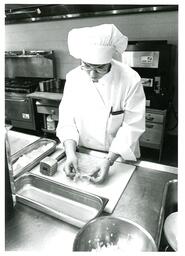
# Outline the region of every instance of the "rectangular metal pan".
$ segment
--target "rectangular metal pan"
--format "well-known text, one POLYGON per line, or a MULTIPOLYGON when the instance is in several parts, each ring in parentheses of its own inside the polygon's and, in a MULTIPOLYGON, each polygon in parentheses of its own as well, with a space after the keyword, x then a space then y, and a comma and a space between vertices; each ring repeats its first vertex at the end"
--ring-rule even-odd
POLYGON ((98 216, 103 210, 108 200, 89 193, 85 193, 81 191, 75 190, 69 187, 53 181, 28 173, 27 174, 20 176, 15 182, 16 193, 17 201, 32 207, 36 209, 59 219, 63 221, 71 224, 80 228, 92 219, 98 216))
POLYGON ((39 164, 41 160, 55 151, 56 147, 56 141, 50 139, 44 138, 42 138, 38 140, 25 147, 11 156, 11 160, 13 169, 13 174, 14 178, 16 178, 26 172, 29 171, 38 164, 39 164))

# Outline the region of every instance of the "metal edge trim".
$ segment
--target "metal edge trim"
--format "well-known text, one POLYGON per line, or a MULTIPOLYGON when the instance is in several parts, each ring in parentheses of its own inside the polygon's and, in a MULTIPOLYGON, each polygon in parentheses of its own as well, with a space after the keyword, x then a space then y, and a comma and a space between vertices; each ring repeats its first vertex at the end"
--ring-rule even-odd
POLYGON ((159 219, 158 226, 157 230, 156 239, 157 248, 159 248, 162 232, 164 220, 164 216, 165 212, 164 209, 166 198, 167 193, 169 185, 172 183, 178 182, 178 180, 177 179, 173 179, 168 181, 167 181, 164 186, 163 195, 162 199, 160 212, 159 215, 159 219))
POLYGON ((171 11, 177 11, 178 9, 178 5, 168 5, 166 6, 160 5, 156 6, 140 7, 134 8, 118 10, 100 11, 95 12, 77 13, 66 14, 53 16, 39 17, 35 17, 19 19, 5 20, 5 24, 7 25, 11 24, 20 23, 41 22, 46 21, 52 21, 66 19, 83 18, 103 16, 132 14, 137 14, 153 12, 154 13, 158 12, 171 11))

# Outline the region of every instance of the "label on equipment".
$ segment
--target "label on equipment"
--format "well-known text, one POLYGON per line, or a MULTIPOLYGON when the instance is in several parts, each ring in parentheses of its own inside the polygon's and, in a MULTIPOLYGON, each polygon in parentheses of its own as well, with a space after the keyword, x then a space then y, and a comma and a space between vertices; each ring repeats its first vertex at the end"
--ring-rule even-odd
POLYGON ((22 118, 25 119, 30 119, 30 115, 26 113, 22 113, 22 118))
POLYGON ((149 64, 150 62, 150 65, 153 61, 153 56, 149 55, 150 56, 141 56, 141 63, 148 63, 149 64))
POLYGON ((141 78, 141 82, 144 87, 152 87, 153 85, 153 79, 151 78, 141 78))

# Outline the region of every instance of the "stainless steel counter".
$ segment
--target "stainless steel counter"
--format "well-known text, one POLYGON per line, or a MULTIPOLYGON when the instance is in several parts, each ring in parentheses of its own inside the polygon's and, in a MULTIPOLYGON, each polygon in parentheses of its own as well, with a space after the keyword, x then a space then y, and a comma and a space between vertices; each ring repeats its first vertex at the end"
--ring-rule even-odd
POLYGON ((5 236, 5 250, 8 251, 52 251, 66 252, 71 252, 74 238, 78 230, 75 226, 70 225, 48 215, 40 212, 32 208, 23 205, 18 203, 16 206, 12 219, 8 223, 6 227, 5 236))
MULTIPOLYGON (((164 187, 167 181, 177 178, 177 168, 148 162, 141 161, 136 163, 136 169, 121 197, 112 215, 114 216, 128 218, 142 226, 152 235, 157 245, 159 243, 159 231, 160 211, 162 203, 162 198, 164 187)), ((67 253, 72 251, 73 240, 79 229, 62 221, 40 212, 27 206, 17 203, 13 216, 6 226, 5 239, 5 249, 8 251, 52 251, 54 250, 63 253, 67 253)), ((96 155, 98 152, 87 152, 87 153, 96 155)))
MULTIPOLYGON (((60 252, 71 252, 74 238, 79 229, 45 214, 37 211, 31 208, 18 203, 15 209, 14 215, 7 225, 6 228, 6 250, 22 251, 23 250, 33 250, 37 251, 42 250, 60 250, 60 252)), ((176 174, 153 170, 141 167, 138 166, 120 199, 113 213, 114 216, 129 218, 142 226, 152 235, 156 242, 158 242, 158 224, 160 215, 160 211, 164 186, 168 180, 176 178, 176 174)))

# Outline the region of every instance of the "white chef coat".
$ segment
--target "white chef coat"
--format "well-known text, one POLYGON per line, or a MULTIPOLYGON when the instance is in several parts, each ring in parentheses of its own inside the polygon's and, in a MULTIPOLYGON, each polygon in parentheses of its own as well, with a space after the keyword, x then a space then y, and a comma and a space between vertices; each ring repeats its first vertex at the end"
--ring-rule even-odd
POLYGON ((139 138, 145 130, 145 96, 142 85, 138 73, 128 66, 118 61, 112 60, 111 65, 111 70, 96 83, 93 83, 89 75, 79 67, 75 68, 67 74, 63 97, 59 107, 59 122, 57 128, 57 136, 60 140, 62 144, 67 139, 73 139, 78 145, 98 150, 110 151, 120 155, 125 160, 136 160, 136 158, 140 157, 139 144, 139 138), (119 114, 120 109, 125 112, 119 114))

